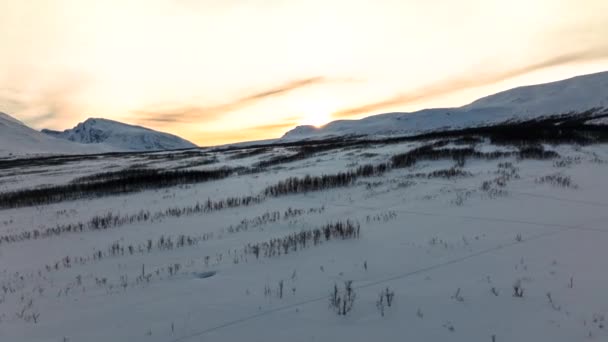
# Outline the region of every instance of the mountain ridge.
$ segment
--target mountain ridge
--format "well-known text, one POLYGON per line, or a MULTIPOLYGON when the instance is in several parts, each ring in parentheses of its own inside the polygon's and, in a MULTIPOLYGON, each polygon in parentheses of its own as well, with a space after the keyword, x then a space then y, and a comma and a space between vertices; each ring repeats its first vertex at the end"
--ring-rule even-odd
POLYGON ((69 129, 58 131, 44 129, 40 132, 61 139, 84 144, 104 144, 118 151, 140 151, 169 150, 193 148, 198 146, 176 135, 150 129, 145 127, 128 124, 108 119, 98 118, 90 118, 69 129))
POLYGON ((587 111, 591 109, 608 108, 608 71, 578 76, 559 81, 518 87, 483 97, 461 107, 425 109, 413 112, 398 112, 377 114, 357 120, 339 120, 333 121, 319 128, 312 126, 298 126, 284 134, 280 141, 316 140, 344 136, 407 136, 443 130, 451 130, 488 125, 539 118, 545 116, 587 111))
POLYGON ((27 126, 22 122, 7 114, 0 112, 0 157, 8 157, 22 155, 61 154, 91 154, 109 152, 111 151, 108 147, 102 144, 93 146, 75 143, 55 138, 35 130, 27 126))

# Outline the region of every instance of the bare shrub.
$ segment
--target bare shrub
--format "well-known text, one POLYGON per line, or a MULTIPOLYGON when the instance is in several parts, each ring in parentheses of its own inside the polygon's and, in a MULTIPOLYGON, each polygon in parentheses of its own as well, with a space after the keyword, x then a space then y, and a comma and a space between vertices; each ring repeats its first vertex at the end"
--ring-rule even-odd
POLYGON ((336 283, 331 292, 329 305, 330 309, 334 311, 337 315, 342 316, 346 316, 353 308, 356 295, 352 286, 352 281, 348 280, 350 281, 345 281, 343 289, 340 289, 336 283))
POLYGON ((572 180, 570 176, 563 175, 558 173, 552 174, 536 178, 536 183, 543 184, 549 184, 557 187, 570 188, 576 189, 578 187, 572 180))

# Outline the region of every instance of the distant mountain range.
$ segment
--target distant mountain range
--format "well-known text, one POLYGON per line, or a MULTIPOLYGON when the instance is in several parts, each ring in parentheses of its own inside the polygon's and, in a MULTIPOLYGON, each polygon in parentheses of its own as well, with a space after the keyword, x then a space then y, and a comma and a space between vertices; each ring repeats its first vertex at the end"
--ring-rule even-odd
MULTIPOLYGON (((549 83, 515 88, 479 99, 470 104, 456 108, 443 108, 427 109, 411 113, 391 113, 375 115, 359 120, 341 120, 332 122, 320 128, 309 126, 299 126, 288 132, 280 139, 267 141, 269 143, 326 139, 331 137, 359 136, 374 138, 409 136, 440 131, 445 131, 523 121, 554 115, 584 113, 592 113, 582 121, 598 125, 608 125, 608 101, 608 72, 602 72, 549 83), (603 114, 604 118, 595 118, 603 114)), ((0 113, 0 157, 39 154, 84 154, 123 151, 144 151, 194 148, 196 145, 177 136, 110 120, 93 118, 80 123, 76 127, 61 132, 49 130, 36 131, 4 113, 0 113)))
POLYGON ((20 156, 29 155, 90 154, 114 152, 165 150, 193 148, 197 145, 173 135, 156 131, 142 127, 129 125, 106 119, 89 119, 73 128, 60 132, 49 130, 36 131, 18 120, 4 113, 0 113, 0 157, 20 156))
MULTIPOLYGON (((515 88, 479 99, 470 104, 456 108, 443 108, 427 109, 410 113, 400 112, 375 115, 358 120, 344 120, 334 121, 320 128, 312 126, 298 126, 284 135, 279 141, 319 140, 333 137, 354 136, 380 137, 401 136, 408 136, 432 132, 486 126, 509 122, 523 121, 553 115, 580 113, 595 109, 596 114, 608 111, 608 72, 602 72, 549 83, 515 88)), ((606 119, 592 122, 596 124, 606 124, 606 119)))

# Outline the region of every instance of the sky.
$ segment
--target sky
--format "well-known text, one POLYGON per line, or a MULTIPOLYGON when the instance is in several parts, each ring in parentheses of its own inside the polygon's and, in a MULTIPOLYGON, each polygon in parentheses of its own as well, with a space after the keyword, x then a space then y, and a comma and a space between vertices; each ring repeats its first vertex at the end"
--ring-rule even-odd
POLYGON ((321 125, 335 119, 356 119, 379 113, 464 105, 480 97, 517 86, 558 80, 578 75, 608 70, 608 0, 595 0, 191 0, 0 0, 0 109, 34 128, 67 129, 90 117, 111 119, 173 133, 203 146, 279 137, 291 128, 304 124, 321 125))

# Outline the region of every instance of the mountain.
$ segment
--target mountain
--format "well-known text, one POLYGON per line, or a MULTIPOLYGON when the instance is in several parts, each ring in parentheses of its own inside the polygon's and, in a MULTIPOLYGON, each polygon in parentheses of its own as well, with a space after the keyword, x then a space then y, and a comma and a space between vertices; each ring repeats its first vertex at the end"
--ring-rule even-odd
MULTIPOLYGON (((280 139, 283 141, 312 140, 343 136, 407 136, 443 130, 450 130, 491 125, 512 121, 523 121, 544 116, 572 113, 580 113, 593 109, 600 111, 608 111, 608 72, 602 72, 549 83, 515 88, 482 98, 462 107, 427 109, 410 113, 400 112, 375 115, 358 120, 344 120, 334 121, 320 128, 312 126, 299 126, 288 132, 280 139)), ((593 123, 606 124, 606 120, 600 120, 593 123)))
POLYGON ((84 145, 55 138, 32 129, 16 119, 4 113, 0 113, 0 157, 46 154, 82 154, 101 153, 110 151, 105 145, 94 146, 84 145))
POLYGON ((41 131, 50 136, 79 143, 96 145, 101 144, 108 146, 115 151, 137 151, 168 150, 192 148, 198 147, 195 144, 171 134, 156 131, 143 127, 125 124, 120 122, 98 118, 90 118, 74 127, 61 132, 45 129, 41 131))

